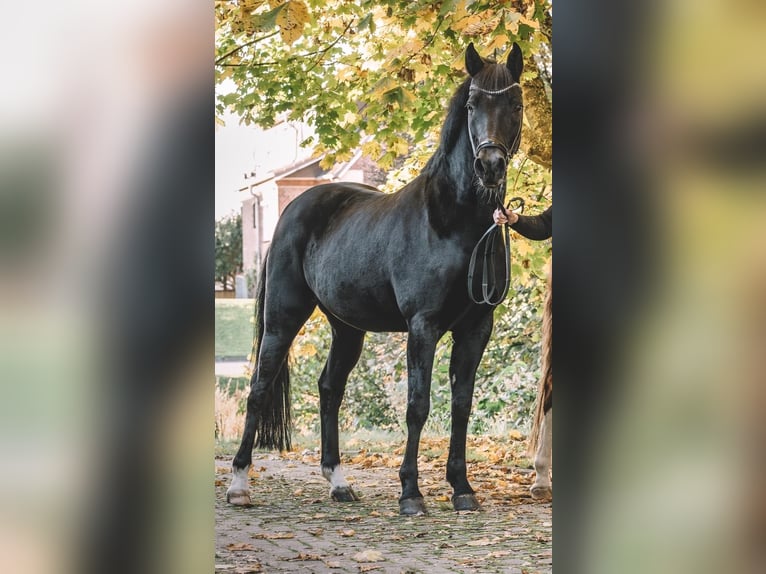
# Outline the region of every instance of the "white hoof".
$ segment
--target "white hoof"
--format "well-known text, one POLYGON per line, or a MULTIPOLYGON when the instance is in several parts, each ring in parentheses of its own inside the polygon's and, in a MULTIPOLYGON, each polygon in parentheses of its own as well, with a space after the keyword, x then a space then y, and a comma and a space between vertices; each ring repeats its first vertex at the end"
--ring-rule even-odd
POLYGON ((233 505, 242 506, 251 506, 251 500, 249 494, 248 473, 249 467, 241 469, 233 468, 233 476, 232 481, 226 495, 227 502, 233 505))
POLYGON ((238 490, 234 490, 230 488, 227 492, 226 496, 227 502, 233 505, 240 506, 250 506, 252 505, 250 497, 248 491, 238 490))

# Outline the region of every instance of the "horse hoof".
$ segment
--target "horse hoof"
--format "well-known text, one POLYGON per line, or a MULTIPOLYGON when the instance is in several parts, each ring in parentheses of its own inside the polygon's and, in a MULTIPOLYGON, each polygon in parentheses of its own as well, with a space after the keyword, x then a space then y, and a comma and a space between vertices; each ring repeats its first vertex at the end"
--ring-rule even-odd
POLYGON ((358 497, 350 486, 345 487, 337 487, 331 491, 331 496, 332 500, 339 502, 354 502, 359 501, 359 497, 358 497))
POLYGON ((427 513, 423 497, 419 497, 417 498, 405 499, 399 501, 400 509, 400 515, 409 516, 415 516, 426 515, 427 513))
POLYGON ((544 486, 534 485, 530 488, 530 492, 533 499, 538 500, 552 500, 552 490, 550 486, 544 486))
POLYGON ((465 494, 455 495, 452 498, 453 507, 457 511, 477 511, 480 507, 479 503, 474 494, 470 493, 465 494))
POLYGON ((228 503, 233 505, 240 506, 250 506, 252 505, 250 497, 248 492, 243 490, 232 490, 230 489, 227 493, 226 497, 228 503))

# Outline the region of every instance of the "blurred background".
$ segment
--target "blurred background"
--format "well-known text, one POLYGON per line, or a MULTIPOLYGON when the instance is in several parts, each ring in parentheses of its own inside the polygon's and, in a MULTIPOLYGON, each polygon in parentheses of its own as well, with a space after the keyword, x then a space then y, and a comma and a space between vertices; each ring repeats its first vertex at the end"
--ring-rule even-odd
POLYGON ((0 455, 0 569, 4 572, 212 571, 212 490, 207 480, 212 442, 212 393, 207 391, 213 363, 211 298, 213 217, 213 7, 185 0, 102 3, 77 0, 64 4, 53 2, 5 5, 0 34, 6 80, 0 99, 0 349, 2 433, 0 455))
POLYGON ((763 570, 763 497, 757 485, 763 477, 763 333, 766 200, 766 125, 764 47, 766 12, 757 2, 677 1, 658 3, 587 2, 557 7, 554 41, 558 87, 554 105, 554 177, 559 216, 555 230, 557 299, 554 362, 557 383, 554 563, 578 572, 754 572, 763 570))

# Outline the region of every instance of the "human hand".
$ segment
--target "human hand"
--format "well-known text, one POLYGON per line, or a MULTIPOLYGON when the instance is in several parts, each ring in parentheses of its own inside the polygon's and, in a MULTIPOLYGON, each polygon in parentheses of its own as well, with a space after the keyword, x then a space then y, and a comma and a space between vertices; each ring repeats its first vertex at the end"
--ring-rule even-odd
POLYGON ((508 211, 508 218, 500 209, 496 209, 493 214, 493 219, 495 223, 499 225, 508 223, 507 224, 514 225, 518 220, 518 214, 512 211, 508 211))

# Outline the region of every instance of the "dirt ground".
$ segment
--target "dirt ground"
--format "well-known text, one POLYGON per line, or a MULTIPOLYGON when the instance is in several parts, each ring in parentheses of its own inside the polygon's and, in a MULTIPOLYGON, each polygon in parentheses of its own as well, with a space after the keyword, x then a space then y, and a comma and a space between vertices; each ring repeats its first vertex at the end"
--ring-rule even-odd
POLYGON ((254 506, 245 508, 228 505, 224 496, 230 480, 231 457, 216 457, 216 573, 286 572, 347 573, 367 572, 400 574, 475 573, 533 574, 552 572, 551 537, 551 503, 534 502, 528 495, 528 487, 533 477, 531 472, 508 463, 487 461, 473 468, 469 462, 469 477, 482 504, 482 511, 455 513, 450 502, 451 489, 444 478, 444 462, 440 457, 420 464, 420 483, 429 511, 428 516, 402 517, 398 515, 399 478, 397 473, 400 456, 363 453, 343 458, 347 478, 362 500, 355 503, 336 503, 329 498, 329 485, 320 474, 318 453, 311 451, 299 453, 254 453, 250 484, 254 506))

